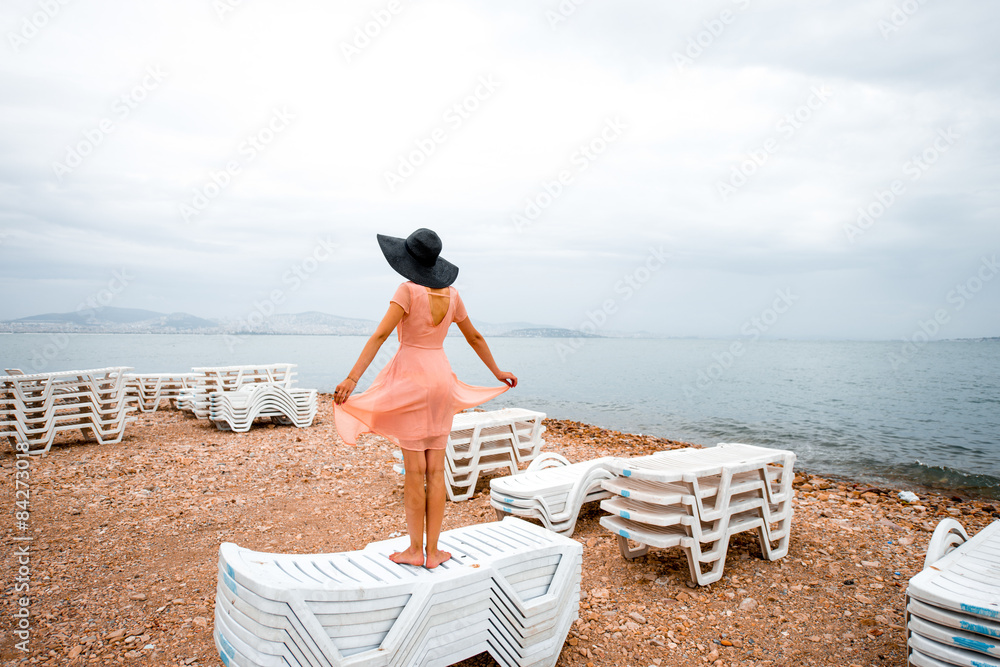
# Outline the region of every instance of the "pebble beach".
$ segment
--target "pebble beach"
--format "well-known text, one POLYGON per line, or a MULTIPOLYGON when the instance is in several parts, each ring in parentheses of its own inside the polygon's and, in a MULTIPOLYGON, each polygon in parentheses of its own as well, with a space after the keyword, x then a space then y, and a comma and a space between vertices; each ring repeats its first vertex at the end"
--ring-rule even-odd
MULTIPOLYGON (((322 395, 315 425, 304 429, 260 423, 248 433, 230 433, 171 408, 139 414, 120 443, 102 445, 82 440, 76 432, 61 434, 47 455, 31 458, 29 573, 31 628, 28 643, 11 632, 16 599, 12 589, 21 569, 11 519, 2 553, 4 624, 0 625, 0 661, 5 665, 222 665, 212 639, 218 548, 223 541, 261 551, 312 553, 351 551, 405 532, 401 476, 392 472, 393 446, 377 436, 364 436, 356 448, 343 444, 333 425, 331 395, 322 395)), ((602 512, 596 503, 584 507, 573 537, 585 546, 579 620, 572 627, 559 659, 559 665, 657 667, 697 665, 734 666, 779 665, 906 666, 904 606, 906 581, 920 570, 930 535, 942 517, 956 517, 971 535, 1000 517, 1000 509, 990 501, 921 492, 916 502, 900 501, 897 489, 870 487, 847 480, 821 478, 797 467, 791 545, 787 557, 774 562, 761 559, 755 536, 744 532, 731 539, 723 580, 706 587, 689 586, 686 561, 681 550, 655 550, 631 562, 621 558, 615 537, 597 523, 602 512)), ((576 422, 548 419, 543 449, 577 462, 601 456, 637 456, 672 448, 707 445, 615 432, 576 422)), ((446 505, 444 529, 495 520, 486 475, 471 500, 446 505)), ((15 456, 9 448, 1 457, 4 507, 15 505, 15 456)), ((461 664, 492 665, 494 660, 481 654, 461 664)))

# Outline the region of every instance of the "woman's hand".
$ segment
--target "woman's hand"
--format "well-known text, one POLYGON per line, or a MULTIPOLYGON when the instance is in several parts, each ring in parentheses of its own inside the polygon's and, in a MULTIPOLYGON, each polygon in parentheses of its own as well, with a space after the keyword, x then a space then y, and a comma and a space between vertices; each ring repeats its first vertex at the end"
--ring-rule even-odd
POLYGON ((352 378, 348 377, 339 384, 335 389, 334 400, 335 404, 340 404, 344 403, 356 387, 356 383, 352 378))
POLYGON ((518 382, 517 377, 512 373, 503 371, 499 371, 496 375, 496 378, 500 381, 506 384, 511 388, 516 387, 518 382))

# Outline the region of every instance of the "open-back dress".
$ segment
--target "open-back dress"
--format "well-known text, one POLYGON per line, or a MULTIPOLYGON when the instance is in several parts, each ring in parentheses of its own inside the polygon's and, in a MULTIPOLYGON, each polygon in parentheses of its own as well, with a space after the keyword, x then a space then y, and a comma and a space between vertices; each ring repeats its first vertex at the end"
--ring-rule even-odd
POLYGON ((404 450, 445 449, 454 415, 467 408, 479 405, 503 393, 510 387, 479 387, 461 382, 453 372, 443 349, 443 343, 451 323, 463 321, 468 315, 455 287, 448 287, 449 307, 444 317, 436 326, 433 321, 430 303, 431 296, 426 288, 411 282, 405 282, 398 287, 391 301, 401 306, 405 313, 397 328, 399 347, 393 358, 378 374, 367 390, 334 407, 336 428, 345 442, 355 444, 358 434, 374 432, 394 442, 404 450))

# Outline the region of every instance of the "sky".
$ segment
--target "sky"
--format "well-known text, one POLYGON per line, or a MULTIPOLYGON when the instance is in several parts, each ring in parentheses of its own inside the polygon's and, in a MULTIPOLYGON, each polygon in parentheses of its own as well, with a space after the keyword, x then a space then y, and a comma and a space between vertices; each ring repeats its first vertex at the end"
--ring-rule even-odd
POLYGON ((774 1, 397 0, 335 3, 306 0, 150 0, 142 2, 7 0, 0 13, 0 320, 102 305, 234 319, 311 311, 378 320, 401 279, 383 260, 375 234, 403 237, 422 226, 443 238, 442 256, 461 267, 456 284, 474 322, 528 322, 593 332, 640 331, 663 336, 894 339, 1000 336, 1000 39, 1000 11, 995 2, 906 0, 774 1))

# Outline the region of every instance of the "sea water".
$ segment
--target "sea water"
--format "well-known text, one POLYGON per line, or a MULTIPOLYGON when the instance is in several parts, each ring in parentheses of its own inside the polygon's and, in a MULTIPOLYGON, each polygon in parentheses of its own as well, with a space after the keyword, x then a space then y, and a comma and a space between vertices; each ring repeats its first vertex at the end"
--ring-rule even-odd
MULTIPOLYGON (((931 487, 964 494, 1000 498, 1000 340, 940 341, 904 349, 899 342, 746 341, 738 347, 726 340, 514 338, 496 338, 488 341, 501 368, 518 374, 519 385, 486 407, 518 406, 544 411, 549 417, 576 420, 624 432, 641 433, 706 445, 722 442, 740 442, 793 450, 798 455, 797 467, 813 473, 908 489, 931 487)), ((0 366, 37 372, 125 365, 139 372, 183 372, 197 366, 285 362, 298 364, 297 385, 329 392, 347 375, 367 339, 347 336, 293 336, 0 334, 0 366)), ((462 338, 448 337, 445 347, 457 376, 471 384, 493 385, 496 381, 462 338)), ((396 344, 390 340, 360 382, 362 390, 389 359, 396 344)))

